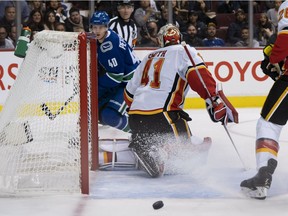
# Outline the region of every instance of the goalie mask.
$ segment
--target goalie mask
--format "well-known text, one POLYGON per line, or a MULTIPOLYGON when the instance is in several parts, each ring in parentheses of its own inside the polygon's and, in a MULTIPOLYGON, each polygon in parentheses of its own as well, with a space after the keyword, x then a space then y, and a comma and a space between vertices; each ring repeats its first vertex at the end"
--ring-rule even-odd
POLYGON ((168 24, 162 27, 161 28, 158 33, 158 37, 157 35, 159 41, 160 47, 163 47, 171 45, 180 44, 181 40, 181 34, 178 28, 175 26, 171 24, 168 24))

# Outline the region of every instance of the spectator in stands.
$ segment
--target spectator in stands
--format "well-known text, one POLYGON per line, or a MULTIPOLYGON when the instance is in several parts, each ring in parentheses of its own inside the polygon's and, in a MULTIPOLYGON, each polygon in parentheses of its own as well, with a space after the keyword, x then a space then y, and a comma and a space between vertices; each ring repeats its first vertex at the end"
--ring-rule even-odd
POLYGON ((226 0, 224 1, 218 1, 217 13, 235 13, 240 7, 239 1, 234 1, 226 0))
POLYGON ((268 17, 271 21, 275 28, 277 29, 278 23, 278 10, 281 4, 282 4, 282 0, 275 0, 274 3, 274 8, 272 8, 267 11, 267 15, 268 17))
POLYGON ((135 47, 137 40, 137 27, 134 21, 131 16, 134 10, 134 3, 129 0, 125 0, 123 1, 119 1, 117 5, 117 7, 118 15, 111 19, 109 23, 109 28, 113 30, 119 35, 133 48, 135 47))
POLYGON ((190 4, 189 6, 190 1, 186 0, 178 0, 177 2, 176 0, 177 7, 181 10, 185 10, 190 11, 191 9, 190 8, 190 4))
POLYGON ((210 23, 208 24, 207 33, 207 38, 203 39, 204 46, 211 47, 221 47, 225 46, 225 43, 223 39, 216 37, 216 24, 214 23, 210 23))
POLYGON ((194 25, 196 27, 197 31, 197 36, 202 39, 204 39, 206 36, 207 29, 207 25, 203 22, 198 19, 199 18, 198 13, 198 12, 193 10, 189 12, 188 17, 188 21, 186 26, 186 30, 190 24, 194 25))
MULTIPOLYGON (((236 43, 235 44, 236 47, 248 47, 249 45, 249 30, 248 26, 245 26, 241 28, 241 40, 236 43)), ((252 43, 252 47, 254 48, 259 47, 259 42, 257 40, 253 39, 252 43)))
MULTIPOLYGON (((157 23, 158 27, 159 30, 162 26, 163 26, 169 23, 168 22, 169 17, 168 19, 169 14, 168 11, 168 7, 167 5, 163 5, 161 8, 161 15, 157 23)), ((173 16, 173 24, 178 28, 180 28, 180 26, 176 19, 175 20, 173 16)))
MULTIPOLYGON (((183 31, 187 30, 186 29, 186 26, 181 16, 180 15, 180 10, 177 5, 177 1, 176 0, 172 0, 172 4, 173 16, 173 20, 177 21, 177 22, 179 26, 178 29, 179 27, 180 32, 183 31)), ((168 3, 169 2, 165 2, 164 6, 166 6, 168 10, 168 3)))
POLYGON ((17 28, 16 26, 12 26, 11 29, 12 30, 8 33, 8 37, 7 37, 12 43, 14 47, 16 47, 17 39, 17 28))
POLYGON ((83 1, 71 0, 73 1, 69 0, 71 1, 67 1, 72 4, 72 7, 75 7, 80 9, 81 10, 89 10, 89 1, 83 1))
POLYGON ((244 26, 248 26, 248 24, 245 13, 244 12, 242 9, 238 9, 235 14, 236 18, 235 22, 231 23, 228 27, 227 32, 227 42, 231 44, 229 45, 233 45, 239 41, 242 40, 241 35, 241 30, 244 26))
POLYGON ((8 34, 7 31, 5 27, 0 25, 0 49, 12 49, 16 48, 14 46, 10 40, 6 38, 8 34))
MULTIPOLYGON (((21 10, 21 22, 23 23, 27 21, 29 16, 30 11, 31 11, 26 1, 22 0, 24 1, 19 1, 20 6, 21 10)), ((16 1, 7 1, 1 0, 0 3, 0 19, 4 17, 5 11, 7 6, 11 6, 15 8, 16 8, 16 1)))
POLYGON ((194 10, 198 12, 198 20, 202 21, 203 22, 207 25, 210 22, 214 22, 215 20, 209 18, 206 13, 208 12, 208 10, 206 6, 206 4, 204 0, 197 0, 195 3, 194 10))
POLYGON ((89 32, 89 20, 88 18, 81 15, 80 14, 80 10, 77 8, 72 7, 69 11, 69 13, 70 17, 65 20, 65 25, 67 33, 68 32, 89 32))
POLYGON ((203 41, 202 40, 202 39, 197 36, 197 31, 196 27, 192 24, 189 24, 185 33, 183 33, 183 40, 188 44, 191 46, 196 47, 203 47, 204 45, 203 41))
POLYGON ((105 1, 101 0, 99 1, 95 1, 95 6, 97 11, 103 11, 107 12, 110 17, 114 17, 116 15, 117 11, 115 9, 115 3, 118 3, 115 1, 105 1))
POLYGON ((64 31, 65 33, 66 29, 65 24, 63 23, 58 22, 57 24, 56 22, 55 31, 64 31))
POLYGON ((275 28, 271 21, 268 18, 267 14, 265 13, 261 13, 255 29, 255 33, 257 41, 259 42, 260 46, 266 46, 268 40, 275 31, 275 28))
POLYGON ((275 2, 274 4, 274 0, 267 0, 263 2, 263 4, 264 8, 263 8, 262 12, 267 12, 269 9, 274 8, 275 2))
POLYGON ((64 22, 67 18, 67 14, 62 4, 61 5, 61 1, 57 0, 51 0, 46 2, 46 8, 47 12, 49 10, 54 10, 54 11, 56 14, 56 20, 57 22, 61 22, 64 23, 64 22))
MULTIPOLYGON (((159 9, 162 7, 157 7, 156 1, 158 0, 154 1, 156 0, 150 0, 150 6, 156 13, 160 14, 159 11, 160 13, 159 9)), ((163 3, 162 4, 163 6, 163 3)))
POLYGON ((57 21, 56 20, 56 14, 53 10, 49 10, 45 13, 44 18, 44 29, 47 30, 55 30, 57 21))
POLYGON ((142 27, 140 32, 141 36, 141 39, 138 44, 139 47, 158 47, 157 35, 158 33, 158 28, 156 20, 151 19, 153 20, 148 20, 148 22, 142 27))
POLYGON ((28 26, 31 30, 32 34, 31 37, 31 41, 32 41, 35 34, 40 31, 44 30, 44 21, 43 16, 40 10, 32 10, 29 16, 29 18, 26 24, 24 24, 24 26, 28 26))
POLYGON ((30 0, 29 2, 28 0, 28 5, 30 9, 30 11, 35 10, 36 10, 36 9, 41 11, 43 15, 44 14, 45 14, 46 9, 45 8, 45 3, 44 5, 43 1, 39 0, 30 0))
MULTIPOLYGON (((168 10, 168 6, 166 5, 162 5, 161 9, 161 13, 160 18, 159 18, 157 23, 158 27, 159 30, 162 26, 169 24, 168 23, 169 15, 168 10)), ((173 16, 173 25, 177 26, 178 29, 180 26, 176 19, 175 20, 173 16)))
POLYGON ((139 8, 135 10, 134 17, 135 23, 136 21, 137 26, 141 28, 142 27, 146 24, 148 20, 157 20, 157 16, 158 12, 150 6, 150 0, 141 0, 140 2, 140 6, 139 8))
POLYGON ((12 26, 15 26, 16 24, 16 8, 13 6, 7 6, 5 9, 5 13, 3 18, 0 21, 0 25, 4 26, 6 29, 8 33, 8 35, 11 31, 12 26))
MULTIPOLYGON (((262 13, 263 12, 263 8, 266 6, 263 6, 263 1, 253 1, 253 13, 262 13)), ((248 6, 249 8, 249 5, 248 6)))

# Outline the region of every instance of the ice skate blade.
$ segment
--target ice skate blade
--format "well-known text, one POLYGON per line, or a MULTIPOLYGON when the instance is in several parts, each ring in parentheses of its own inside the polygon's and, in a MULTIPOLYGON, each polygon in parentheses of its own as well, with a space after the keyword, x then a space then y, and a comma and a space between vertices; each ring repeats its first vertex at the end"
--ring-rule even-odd
POLYGON ((267 192, 269 190, 265 187, 256 187, 256 189, 252 189, 245 187, 241 187, 241 190, 244 195, 251 198, 262 200, 266 199, 267 195, 267 192))

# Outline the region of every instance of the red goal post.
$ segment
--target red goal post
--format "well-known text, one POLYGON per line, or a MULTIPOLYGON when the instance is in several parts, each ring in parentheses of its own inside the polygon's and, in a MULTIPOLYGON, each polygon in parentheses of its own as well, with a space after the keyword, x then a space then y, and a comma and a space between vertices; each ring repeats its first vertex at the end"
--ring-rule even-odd
POLYGON ((80 141, 83 143, 83 151, 81 151, 81 158, 85 158, 81 162, 81 167, 82 179, 81 190, 83 194, 88 194, 89 192, 89 144, 89 128, 87 127, 89 122, 88 115, 89 117, 88 108, 87 110, 88 104, 87 96, 88 94, 88 77, 90 77, 90 101, 91 113, 90 117, 91 142, 91 170, 95 170, 98 169, 99 161, 98 136, 98 89, 97 56, 97 45, 96 40, 93 36, 86 33, 82 33, 78 36, 80 43, 79 55, 80 75, 80 89, 80 113, 83 113, 84 115, 81 114, 80 122, 81 132, 80 136, 84 138, 80 141), (90 45, 90 52, 87 53, 87 44, 88 40, 90 45), (88 70, 90 66, 90 76, 88 76, 88 70), (90 58, 87 58, 87 55, 90 55, 90 58))
POLYGON ((97 49, 96 39, 91 35, 85 33, 61 32, 44 30, 36 34, 29 47, 14 84, 6 101, 0 116, 0 194, 46 193, 75 192, 89 193, 89 170, 96 170, 99 164, 98 153, 98 118, 97 57, 96 53, 97 49))

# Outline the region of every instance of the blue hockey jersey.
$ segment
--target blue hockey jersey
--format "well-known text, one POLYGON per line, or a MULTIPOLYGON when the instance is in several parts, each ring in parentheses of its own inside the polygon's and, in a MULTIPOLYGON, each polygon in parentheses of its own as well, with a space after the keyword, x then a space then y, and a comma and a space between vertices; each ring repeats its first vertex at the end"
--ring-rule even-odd
POLYGON ((98 42, 97 50, 97 54, 98 62, 106 71, 105 75, 99 77, 99 82, 98 86, 99 90, 99 97, 105 94, 105 91, 109 89, 114 88, 120 85, 126 84, 132 77, 135 69, 136 69, 140 62, 138 58, 133 54, 132 49, 126 42, 124 39, 123 39, 116 33, 113 30, 109 29, 105 40, 101 43, 98 42))

